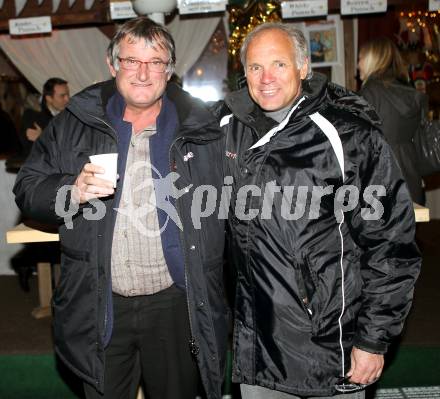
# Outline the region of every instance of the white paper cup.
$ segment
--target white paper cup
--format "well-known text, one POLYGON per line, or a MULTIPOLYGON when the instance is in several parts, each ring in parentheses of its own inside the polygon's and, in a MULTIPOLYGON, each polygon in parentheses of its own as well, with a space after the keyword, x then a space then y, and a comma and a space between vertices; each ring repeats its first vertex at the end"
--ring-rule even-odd
POLYGON ((105 172, 101 174, 96 173, 97 177, 111 181, 113 183, 113 187, 116 188, 117 176, 117 165, 118 153, 107 153, 105 154, 101 154, 89 156, 90 160, 92 164, 100 166, 104 168, 105 172))

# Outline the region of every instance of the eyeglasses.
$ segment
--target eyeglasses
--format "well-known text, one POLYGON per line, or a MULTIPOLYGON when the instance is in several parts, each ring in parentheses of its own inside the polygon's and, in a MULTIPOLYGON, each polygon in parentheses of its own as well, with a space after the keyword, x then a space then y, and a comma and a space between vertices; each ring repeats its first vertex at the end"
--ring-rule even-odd
POLYGON ((369 383, 365 384, 354 383, 350 381, 349 382, 349 377, 342 377, 335 385, 336 392, 337 391, 341 393, 349 393, 363 390, 364 389, 368 386, 373 384, 378 380, 375 380, 369 383))
POLYGON ((169 62, 166 63, 162 61, 158 60, 144 62, 136 59, 128 58, 116 57, 119 61, 121 67, 126 70, 138 70, 142 64, 146 64, 149 71, 152 72, 162 73, 166 71, 167 67, 169 66, 169 62))

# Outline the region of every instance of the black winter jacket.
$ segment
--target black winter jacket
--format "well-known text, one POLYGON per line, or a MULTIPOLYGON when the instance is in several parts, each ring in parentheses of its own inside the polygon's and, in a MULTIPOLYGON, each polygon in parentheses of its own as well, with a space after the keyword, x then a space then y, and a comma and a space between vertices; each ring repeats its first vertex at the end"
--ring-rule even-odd
POLYGON ((427 111, 427 97, 410 86, 397 81, 387 82, 374 78, 370 78, 363 86, 360 93, 375 109, 379 115, 383 123, 381 129, 387 141, 390 145, 401 169, 403 176, 407 183, 413 201, 423 205, 425 202, 425 197, 422 182, 422 178, 417 165, 413 140, 415 133, 427 111))
MULTIPOLYGON (((100 220, 86 220, 83 213, 97 210, 90 204, 82 206, 79 214, 73 217, 73 229, 69 229, 55 213, 55 200, 60 187, 72 184, 91 154, 117 152, 117 136, 105 113, 107 100, 116 92, 114 82, 110 81, 90 87, 72 98, 66 110, 56 117, 36 142, 28 159, 20 171, 14 188, 17 204, 30 217, 40 221, 59 224, 62 257, 60 282, 53 296, 55 349, 64 362, 79 376, 102 392, 104 388, 104 334, 107 330, 111 309, 107 309, 107 299, 109 294, 110 260, 114 221, 112 210, 115 206, 112 198, 103 199, 106 209, 105 217, 100 220)), ((197 358, 203 384, 209 398, 220 399, 227 341, 228 313, 223 294, 222 264, 224 241, 224 223, 214 214, 201 220, 201 227, 198 231, 193 225, 190 212, 194 189, 200 185, 211 185, 220 190, 222 182, 222 167, 223 141, 216 121, 201 102, 192 98, 174 84, 168 84, 166 95, 175 104, 179 119, 179 126, 169 153, 169 163, 180 176, 175 184, 179 190, 192 184, 190 191, 175 201, 182 224, 181 244, 184 255, 188 306, 192 336, 191 343, 182 341, 182 345, 190 345, 192 352, 197 358), (184 159, 184 155, 193 152, 190 160, 184 159)), ((117 190, 122 188, 119 180, 117 190)))
POLYGON ((374 353, 385 353, 392 338, 400 333, 412 301, 414 284, 420 268, 420 256, 414 241, 415 224, 413 207, 405 184, 389 147, 370 118, 376 115, 360 97, 328 83, 322 75, 315 74, 312 80, 303 82, 302 93, 296 101, 297 109, 280 124, 266 117, 250 98, 246 89, 233 93, 225 99, 227 109, 216 109, 226 136, 226 173, 232 175, 232 211, 229 219, 230 239, 230 261, 237 271, 233 344, 234 355, 233 376, 234 381, 305 396, 327 396, 335 393, 334 387, 337 380, 348 372, 350 365, 350 353, 353 346, 374 353), (276 131, 270 141, 254 148, 250 148, 273 127, 276 131), (344 214, 335 201, 343 202, 344 192, 354 200, 359 192, 359 201, 345 202, 344 214), (379 189, 374 186, 383 186, 386 195, 379 189))
POLYGON ((24 160, 28 155, 34 143, 28 139, 26 135, 26 130, 29 128, 35 129, 35 123, 44 130, 44 129, 49 123, 53 117, 53 116, 47 106, 43 105, 41 111, 37 111, 32 109, 26 109, 23 114, 19 133, 19 137, 22 147, 21 156, 24 160))

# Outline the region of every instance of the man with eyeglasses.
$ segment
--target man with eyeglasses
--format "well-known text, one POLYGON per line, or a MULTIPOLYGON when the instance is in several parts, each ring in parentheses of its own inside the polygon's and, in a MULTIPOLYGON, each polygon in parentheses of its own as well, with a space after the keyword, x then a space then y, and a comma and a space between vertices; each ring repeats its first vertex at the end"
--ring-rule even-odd
POLYGON ((241 383, 242 399, 339 398, 363 398, 365 386, 377 380, 382 372, 384 357, 392 339, 400 333, 412 301, 414 284, 420 269, 420 256, 414 240, 415 224, 411 200, 405 183, 390 149, 376 125, 378 121, 373 109, 361 98, 327 81, 323 75, 311 74, 306 41, 302 32, 284 24, 261 24, 246 37, 241 49, 241 60, 245 71, 248 87, 230 94, 216 111, 226 137, 225 172, 230 177, 232 197, 229 225, 229 259, 237 274, 233 344, 234 356, 233 381, 241 383))
POLYGON ((214 214, 205 218, 199 231, 193 226, 190 213, 192 196, 195 187, 209 185, 220 190, 222 182, 222 136, 216 121, 202 102, 193 98, 169 81, 175 66, 175 48, 173 39, 166 29, 145 17, 140 17, 124 23, 110 42, 107 59, 113 80, 91 86, 72 98, 66 110, 54 119, 35 144, 28 160, 19 173, 14 190, 17 203, 33 219, 59 224, 62 259, 60 281, 53 296, 55 350, 63 361, 83 380, 87 399, 127 399, 135 397, 140 377, 146 397, 153 399, 194 399, 199 392, 200 378, 207 398, 220 399, 226 350, 228 311, 223 296, 222 267, 223 263, 224 225, 214 214), (89 155, 117 153, 119 179, 115 188, 111 181, 102 178, 103 168, 89 162, 89 155), (59 216, 59 210, 77 204, 78 211, 68 223, 59 216), (67 197, 60 194, 65 187, 72 188, 67 197))

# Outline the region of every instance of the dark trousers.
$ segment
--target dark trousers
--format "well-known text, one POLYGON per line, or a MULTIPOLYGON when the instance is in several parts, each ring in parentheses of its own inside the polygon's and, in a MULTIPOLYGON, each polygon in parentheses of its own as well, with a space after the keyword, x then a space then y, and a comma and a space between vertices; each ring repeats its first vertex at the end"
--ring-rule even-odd
POLYGON ((106 349, 104 395, 100 395, 91 385, 84 384, 86 399, 128 399, 135 398, 138 384, 141 377, 145 396, 149 399, 194 399, 197 395, 199 380, 197 365, 190 352, 189 344, 190 333, 186 293, 174 286, 152 295, 127 298, 115 295, 113 299, 114 311, 114 322, 112 338, 106 349))
POLYGON ((332 395, 334 396, 316 397, 307 397, 307 398, 281 392, 258 386, 247 385, 245 384, 240 384, 241 394, 242 399, 365 399, 365 392, 364 390, 351 393, 332 395))

